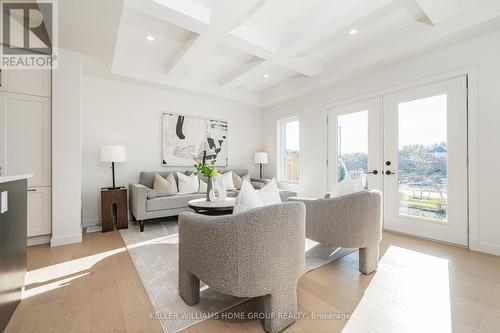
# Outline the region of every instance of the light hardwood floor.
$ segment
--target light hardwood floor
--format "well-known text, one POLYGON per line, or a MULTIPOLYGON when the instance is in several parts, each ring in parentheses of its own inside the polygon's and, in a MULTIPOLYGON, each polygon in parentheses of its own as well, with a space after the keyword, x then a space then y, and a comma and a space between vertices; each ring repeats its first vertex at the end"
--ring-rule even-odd
MULTIPOLYGON (((28 266, 30 281, 25 290, 32 296, 21 301, 5 332, 163 332, 157 320, 149 319, 153 309, 136 271, 118 232, 85 234, 81 244, 51 248, 47 246, 31 246, 28 251, 28 266)), ((500 332, 500 257, 487 255, 452 246, 385 232, 381 256, 392 245, 449 260, 449 273, 453 332, 500 332)), ((346 324, 346 320, 311 320, 310 313, 329 313, 350 314, 356 308, 373 276, 364 276, 357 271, 357 257, 355 253, 306 274, 300 280, 298 291, 299 311, 308 315, 288 328, 285 332, 340 332, 346 324)), ((254 320, 232 321, 219 319, 205 321, 186 329, 186 333, 205 332, 263 332, 261 322, 254 320)), ((255 299, 235 308, 231 312, 252 312, 258 309, 255 299)))

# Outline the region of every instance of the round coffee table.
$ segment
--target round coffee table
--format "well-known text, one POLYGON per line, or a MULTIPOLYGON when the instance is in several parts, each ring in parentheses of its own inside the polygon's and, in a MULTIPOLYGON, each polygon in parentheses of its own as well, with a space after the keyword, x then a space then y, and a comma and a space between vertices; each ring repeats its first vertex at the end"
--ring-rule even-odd
POLYGON ((196 213, 210 215, 215 215, 232 214, 234 207, 235 202, 235 198, 227 198, 224 200, 207 201, 206 198, 202 198, 198 199, 195 199, 188 202, 189 208, 193 209, 196 213))

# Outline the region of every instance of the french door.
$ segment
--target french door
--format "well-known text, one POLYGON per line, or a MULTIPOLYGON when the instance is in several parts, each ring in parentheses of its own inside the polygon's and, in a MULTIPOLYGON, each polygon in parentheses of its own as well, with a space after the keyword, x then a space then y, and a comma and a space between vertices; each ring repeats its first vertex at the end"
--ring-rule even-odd
POLYGON ((330 187, 347 174, 353 177, 364 174, 367 184, 366 188, 380 189, 383 193, 383 208, 384 228, 400 232, 462 245, 468 245, 467 176, 467 98, 466 77, 459 77, 382 96, 378 98, 335 108, 329 111, 329 161, 334 155, 338 162, 337 168, 329 167, 330 187), (368 115, 367 121, 361 116, 363 112, 368 115), (368 137, 368 145, 364 143, 364 137, 368 137))
POLYGON ((383 180, 382 176, 381 161, 382 156, 381 133, 382 133, 381 102, 380 98, 366 100, 336 108, 329 111, 328 120, 329 146, 329 189, 333 188, 336 183, 342 180, 348 175, 355 179, 361 178, 365 188, 370 189, 381 189, 383 180))

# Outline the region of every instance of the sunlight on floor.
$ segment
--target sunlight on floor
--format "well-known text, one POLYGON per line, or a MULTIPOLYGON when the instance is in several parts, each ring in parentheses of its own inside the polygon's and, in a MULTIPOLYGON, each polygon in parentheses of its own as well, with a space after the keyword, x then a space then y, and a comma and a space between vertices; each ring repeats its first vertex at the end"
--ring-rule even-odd
POLYGON ((38 294, 62 287, 71 281, 80 277, 87 275, 90 268, 100 261, 116 254, 126 251, 124 247, 100 253, 93 255, 56 264, 33 270, 27 272, 25 279, 26 290, 23 293, 23 298, 31 297, 38 294), (43 285, 30 288, 28 286, 35 284, 42 284, 47 283, 43 285), (82 274, 78 274, 78 273, 86 272, 82 274))
POLYGON ((24 290, 22 296, 23 299, 35 296, 46 292, 60 288, 61 288, 70 284, 70 282, 76 279, 86 276, 91 273, 87 272, 86 273, 80 274, 64 279, 58 280, 55 282, 44 284, 38 287, 29 288, 24 290))
POLYGON ((128 248, 131 249, 147 245, 156 244, 178 244, 179 240, 178 233, 177 233, 169 235, 160 237, 148 240, 138 242, 133 244, 127 245, 128 248))
POLYGON ((451 317, 448 260, 394 246, 390 246, 380 261, 379 267, 365 293, 350 319, 343 332, 399 331, 410 332, 438 332, 443 333, 452 332, 451 317))

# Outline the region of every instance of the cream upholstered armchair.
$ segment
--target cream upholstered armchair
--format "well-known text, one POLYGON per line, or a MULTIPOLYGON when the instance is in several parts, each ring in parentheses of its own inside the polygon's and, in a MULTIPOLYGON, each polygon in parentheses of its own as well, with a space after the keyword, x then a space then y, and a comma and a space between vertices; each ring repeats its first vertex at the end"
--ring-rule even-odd
POLYGON ((200 295, 200 280, 217 291, 239 297, 256 297, 263 296, 263 309, 266 314, 264 327, 267 332, 279 332, 294 322, 294 316, 297 311, 297 285, 299 277, 304 273, 305 259, 305 206, 299 202, 289 202, 259 208, 231 215, 219 216, 208 216, 191 213, 182 213, 179 217, 179 293, 188 305, 198 304, 200 295))
POLYGON ((382 227, 381 218, 381 193, 377 191, 363 191, 339 197, 319 199, 297 198, 289 198, 288 201, 299 201, 304 203, 306 207, 306 237, 317 242, 332 246, 351 248, 359 248, 359 270, 364 274, 369 274, 377 269, 379 258, 379 247, 382 236, 381 231, 382 227))

